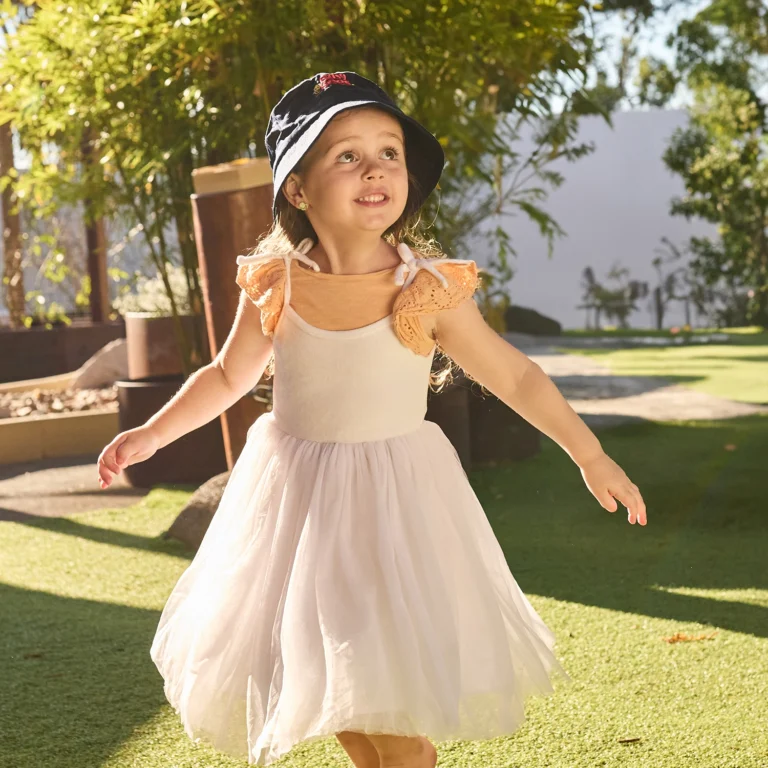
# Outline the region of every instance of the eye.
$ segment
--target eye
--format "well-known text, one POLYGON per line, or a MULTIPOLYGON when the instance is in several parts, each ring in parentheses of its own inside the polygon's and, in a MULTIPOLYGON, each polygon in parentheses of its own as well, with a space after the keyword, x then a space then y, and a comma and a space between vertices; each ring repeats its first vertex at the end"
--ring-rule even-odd
MULTIPOLYGON (((394 160, 398 159, 400 155, 400 151, 396 147, 390 146, 383 149, 382 152, 388 152, 393 154, 389 159, 394 160)), ((340 161, 344 164, 349 164, 343 159, 349 155, 355 157, 355 153, 350 150, 344 152, 337 156, 337 161, 340 161)))

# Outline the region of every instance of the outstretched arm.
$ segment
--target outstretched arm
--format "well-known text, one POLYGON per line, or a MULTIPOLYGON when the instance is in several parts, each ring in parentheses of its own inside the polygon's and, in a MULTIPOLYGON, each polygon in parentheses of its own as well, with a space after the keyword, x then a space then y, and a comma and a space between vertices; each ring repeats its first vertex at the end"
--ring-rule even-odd
POLYGON ((176 394, 142 426, 119 434, 103 450, 98 460, 99 482, 102 488, 109 487, 114 476, 127 466, 146 460, 161 448, 214 419, 236 402, 257 384, 267 365, 272 349, 271 339, 262 333, 260 309, 242 292, 233 326, 223 347, 214 360, 191 375, 176 394))
POLYGON ((639 490, 616 463, 605 454, 598 439, 573 409, 541 367, 506 341, 486 323, 474 300, 467 299, 455 308, 442 311, 435 316, 434 335, 441 347, 462 369, 530 423, 561 446, 580 469, 587 487, 605 509, 613 513, 618 508, 615 499, 628 508, 628 522, 646 524, 646 508, 639 490))

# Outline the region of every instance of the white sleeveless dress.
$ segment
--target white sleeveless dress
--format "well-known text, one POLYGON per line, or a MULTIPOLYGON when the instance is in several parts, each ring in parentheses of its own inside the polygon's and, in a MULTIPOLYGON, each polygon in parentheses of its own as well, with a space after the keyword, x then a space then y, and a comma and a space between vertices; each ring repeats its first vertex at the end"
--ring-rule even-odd
MULTIPOLYGON (((274 335, 275 371, 272 411, 259 417, 249 429, 247 441, 198 552, 175 586, 163 610, 150 653, 164 680, 164 690, 189 736, 256 765, 269 765, 301 741, 328 737, 343 730, 404 735, 426 735, 432 740, 485 739, 514 732, 524 720, 524 701, 529 694, 551 694, 553 672, 570 679, 554 654, 554 637, 519 588, 453 447, 439 426, 425 419, 432 356, 420 356, 401 343, 392 329, 392 315, 354 330, 329 331, 310 325, 292 308, 289 285, 274 335)), ((405 248, 399 250, 411 275, 424 265, 405 248)), ((303 248, 291 255, 308 261, 303 248)))

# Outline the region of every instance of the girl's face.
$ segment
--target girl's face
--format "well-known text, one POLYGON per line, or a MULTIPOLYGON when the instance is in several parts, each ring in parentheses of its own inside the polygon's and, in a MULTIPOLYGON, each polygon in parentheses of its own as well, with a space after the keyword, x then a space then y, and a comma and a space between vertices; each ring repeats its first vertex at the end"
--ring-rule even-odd
POLYGON ((319 237, 326 228, 336 231, 386 231, 402 214, 408 198, 408 182, 403 131, 400 123, 394 116, 374 108, 353 108, 340 113, 332 119, 304 157, 301 174, 291 173, 284 188, 289 199, 296 205, 303 200, 310 204, 306 213, 319 237))

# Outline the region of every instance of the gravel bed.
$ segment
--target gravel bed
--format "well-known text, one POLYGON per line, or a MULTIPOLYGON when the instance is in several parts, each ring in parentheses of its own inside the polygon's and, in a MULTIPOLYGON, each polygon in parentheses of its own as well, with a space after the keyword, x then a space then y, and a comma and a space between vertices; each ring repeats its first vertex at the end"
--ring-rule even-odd
POLYGON ((9 418, 37 416, 88 411, 109 411, 117 409, 117 387, 113 386, 93 389, 68 389, 57 391, 50 391, 38 389, 15 392, 0 392, 0 419, 9 418))

